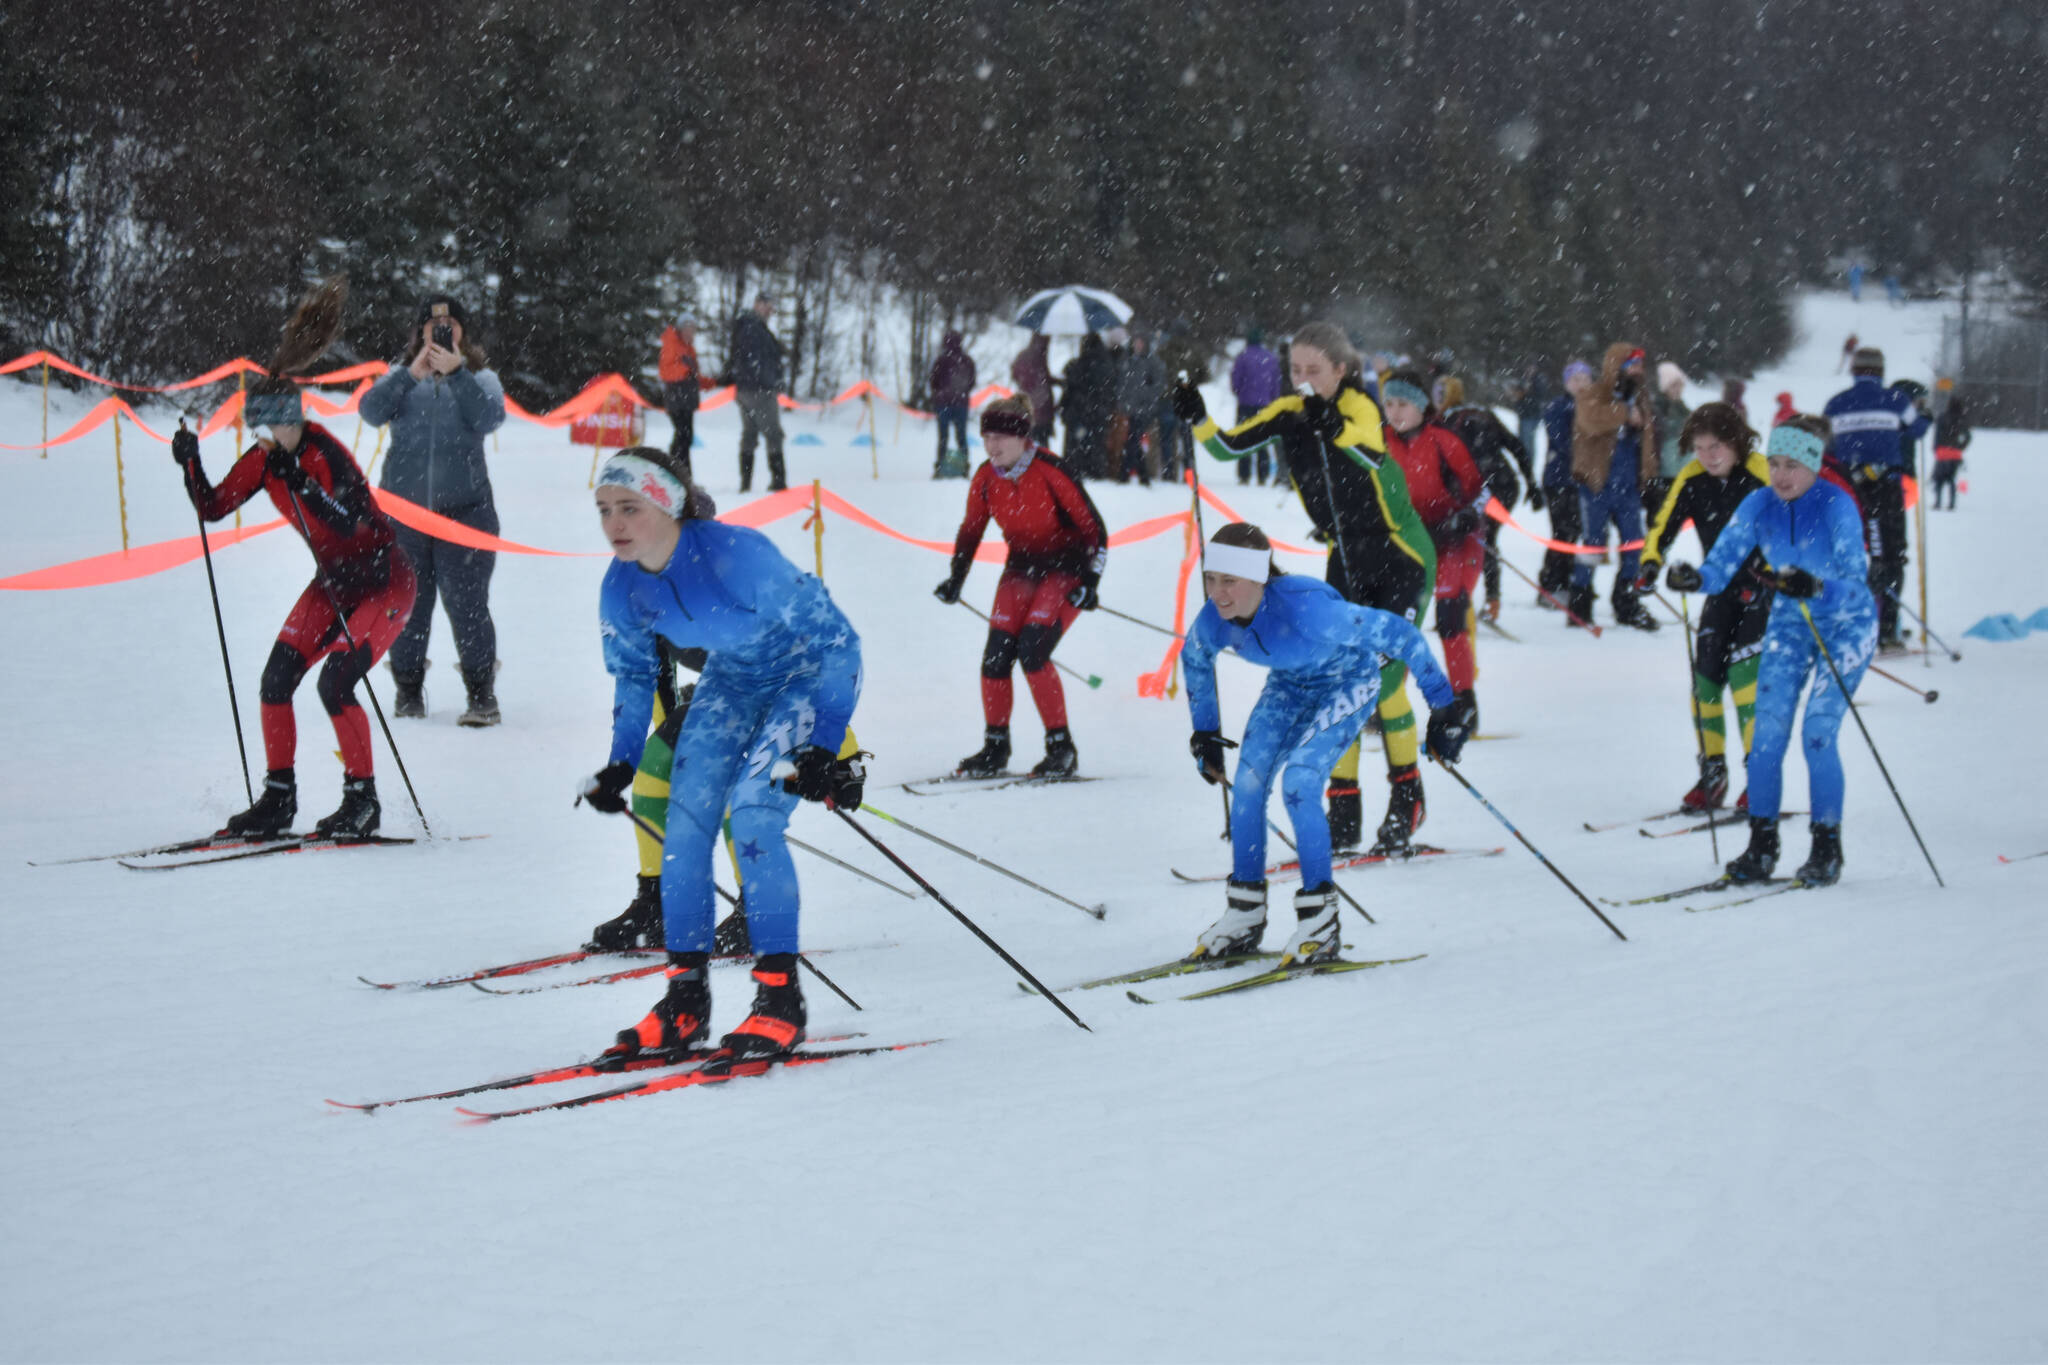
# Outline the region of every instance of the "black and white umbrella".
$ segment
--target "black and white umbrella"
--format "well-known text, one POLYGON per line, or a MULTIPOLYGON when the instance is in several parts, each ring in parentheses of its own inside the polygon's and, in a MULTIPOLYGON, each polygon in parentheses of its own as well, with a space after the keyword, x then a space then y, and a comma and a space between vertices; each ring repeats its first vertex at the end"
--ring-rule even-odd
POLYGON ((1040 292, 1025 303, 1014 319, 1015 324, 1032 332, 1050 335, 1078 335, 1112 329, 1129 321, 1133 312, 1131 307, 1109 292, 1084 286, 1067 286, 1040 292))

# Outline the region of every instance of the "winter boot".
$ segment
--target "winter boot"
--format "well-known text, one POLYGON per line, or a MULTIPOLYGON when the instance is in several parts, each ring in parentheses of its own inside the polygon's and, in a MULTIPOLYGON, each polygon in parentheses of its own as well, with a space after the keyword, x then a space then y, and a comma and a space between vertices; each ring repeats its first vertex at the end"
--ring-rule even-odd
POLYGON ((1700 774, 1698 783, 1681 798, 1681 809, 1689 812, 1704 813, 1718 809, 1724 803, 1728 780, 1725 755, 1702 755, 1699 760, 1700 774))
POLYGON ((1196 947, 1189 955, 1190 960, 1236 956, 1257 952, 1266 925, 1267 886, 1266 882, 1241 882, 1232 880, 1227 883, 1227 905, 1225 915, 1199 936, 1196 947))
POLYGON ((1362 840, 1362 804, 1360 790, 1355 782, 1345 783, 1333 782, 1326 790, 1328 823, 1332 853, 1352 853, 1360 847, 1362 840))
MULTIPOLYGON (((1659 623, 1642 604, 1638 595, 1631 590, 1615 593, 1612 604, 1616 623, 1649 633, 1654 633, 1660 628, 1659 623)), ((1588 613, 1586 619, 1592 619, 1588 613)))
POLYGON ((1009 730, 1007 726, 989 726, 985 731, 985 745, 979 752, 960 761, 953 775, 964 778, 987 778, 1003 775, 1011 756, 1009 730))
POLYGON ((1413 764, 1388 772, 1391 788, 1389 806, 1377 833, 1376 841, 1369 851, 1372 856, 1406 858, 1413 853, 1412 835, 1427 818, 1419 769, 1413 764))
POLYGON ((1833 886, 1839 879, 1843 864, 1843 857, 1839 825, 1812 824, 1811 829, 1812 844, 1809 858, 1795 873, 1797 880, 1807 887, 1833 886))
POLYGON ((584 948, 592 952, 617 952, 661 947, 664 941, 664 925, 659 876, 638 876, 635 897, 620 915, 596 926, 584 948))
POLYGON ((1341 948, 1338 920, 1338 895, 1333 883, 1325 882, 1314 888, 1305 888, 1295 894, 1295 908, 1298 922, 1293 934, 1283 950, 1278 966, 1290 968, 1336 959, 1341 948))
POLYGON ((1574 587, 1570 590, 1567 601, 1567 606, 1569 611, 1568 626, 1577 627, 1582 624, 1589 625, 1593 623, 1595 597, 1593 587, 1589 584, 1583 587, 1574 587))
POLYGON ((316 822, 315 834, 325 838, 361 838, 375 833, 380 822, 381 808, 377 797, 374 776, 357 778, 344 777, 342 803, 337 810, 316 822))
POLYGON ((500 723, 501 716, 494 690, 494 680, 498 665, 494 662, 490 671, 478 675, 465 672, 464 678, 468 696, 467 710, 457 719, 460 726, 472 728, 486 728, 500 723))
POLYGON ((617 1034, 616 1041, 600 1055, 600 1061, 627 1061, 680 1055, 708 1038, 711 1002, 708 984, 707 955, 701 952, 689 953, 669 953, 666 994, 638 1024, 617 1034))
POLYGON ((793 953, 767 954, 756 959, 753 976, 758 985, 752 1011, 737 1029, 725 1035, 720 1044, 740 1060, 778 1057, 793 1051, 805 1038, 806 1011, 797 974, 797 955, 793 953))
POLYGON ((266 774, 263 793, 248 810, 229 817, 224 830, 232 834, 256 838, 274 838, 286 835, 296 815, 295 771, 291 768, 270 770, 266 774))
POLYGON ((1078 769, 1078 755, 1069 731, 1065 726, 1046 731, 1046 756, 1031 769, 1031 777, 1059 779, 1075 776, 1078 769))
POLYGON ((1725 875, 1728 881, 1738 884, 1766 881, 1774 870, 1780 849, 1777 820, 1752 817, 1749 821, 1751 841, 1743 854, 1725 866, 1725 875))
POLYGON ((722 957, 752 956, 751 936, 743 900, 715 927, 713 951, 715 955, 722 957))
POLYGON ((392 714, 394 718, 424 719, 427 713, 424 697, 424 674, 400 676, 394 673, 394 696, 392 714))

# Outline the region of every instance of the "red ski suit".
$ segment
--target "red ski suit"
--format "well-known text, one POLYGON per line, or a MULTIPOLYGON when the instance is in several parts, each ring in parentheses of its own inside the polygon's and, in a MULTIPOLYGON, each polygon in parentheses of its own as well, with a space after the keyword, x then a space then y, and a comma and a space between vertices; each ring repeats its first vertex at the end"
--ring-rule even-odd
POLYGON ((1486 496, 1485 480, 1464 442, 1432 417, 1406 436, 1387 426, 1388 450, 1404 472, 1412 505, 1437 544, 1436 627, 1442 644, 1447 674, 1455 691, 1471 690, 1476 672, 1471 634, 1471 599, 1484 566, 1484 544, 1479 528, 1447 536, 1440 529, 1453 515, 1486 496))
POLYGON ((1097 585, 1106 562, 1107 530, 1091 499, 1050 450, 1035 446, 1006 474, 985 461, 970 483, 965 516, 956 537, 952 566, 953 582, 963 581, 991 517, 1002 530, 1009 549, 998 585, 981 670, 985 720, 989 726, 1008 726, 1013 703, 1012 668, 1019 661, 1046 729, 1065 728, 1064 691, 1050 656, 1079 610, 1068 598, 1081 584, 1097 585))

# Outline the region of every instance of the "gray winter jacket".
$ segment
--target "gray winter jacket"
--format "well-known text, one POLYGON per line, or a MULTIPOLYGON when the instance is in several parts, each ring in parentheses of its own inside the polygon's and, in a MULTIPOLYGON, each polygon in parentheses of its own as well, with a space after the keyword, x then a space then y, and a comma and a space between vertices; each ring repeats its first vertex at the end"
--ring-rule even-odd
POLYGON ((1118 409, 1148 422, 1155 416, 1166 388, 1167 378, 1164 363, 1148 349, 1143 355, 1133 353, 1126 355, 1119 381, 1118 409))
POLYGON ((363 420, 374 426, 390 425, 390 439, 379 487, 434 511, 491 503, 492 491, 485 459, 484 437, 504 423, 506 412, 502 385, 493 371, 462 368, 447 376, 418 381, 406 367, 394 367, 363 396, 359 409, 363 420))

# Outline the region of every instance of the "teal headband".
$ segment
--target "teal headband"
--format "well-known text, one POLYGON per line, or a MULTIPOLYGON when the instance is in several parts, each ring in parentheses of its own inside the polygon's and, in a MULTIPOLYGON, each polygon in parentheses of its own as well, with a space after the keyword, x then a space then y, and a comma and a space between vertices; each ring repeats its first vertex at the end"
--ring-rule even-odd
POLYGON ((1428 410, 1431 401, 1427 393, 1417 386, 1404 380, 1394 379, 1385 382, 1382 387, 1383 397, 1387 400, 1398 400, 1408 402, 1419 409, 1428 410))
POLYGON ((1822 465, 1825 443, 1820 437, 1799 427, 1784 424, 1773 428, 1769 435, 1767 453, 1768 457, 1781 457, 1793 459, 1813 471, 1818 472, 1822 465))

